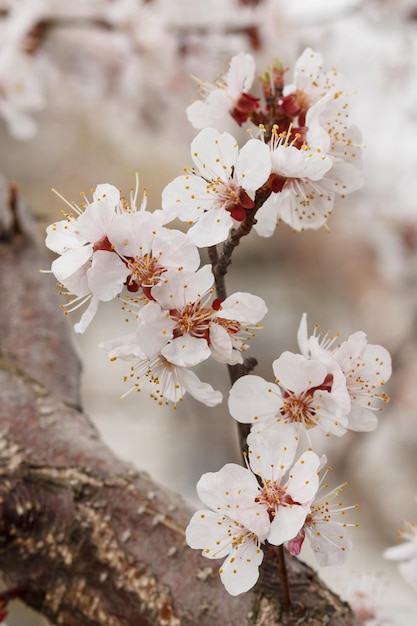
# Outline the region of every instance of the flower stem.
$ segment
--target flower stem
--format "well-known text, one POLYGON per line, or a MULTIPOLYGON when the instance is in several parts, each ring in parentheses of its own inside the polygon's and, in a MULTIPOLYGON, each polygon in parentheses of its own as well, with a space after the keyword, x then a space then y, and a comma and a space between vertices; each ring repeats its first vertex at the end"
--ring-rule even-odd
MULTIPOLYGON (((238 228, 232 229, 227 240, 223 244, 222 250, 220 256, 216 244, 208 248, 208 254, 212 267, 215 280, 216 294, 219 299, 223 301, 227 297, 227 293, 225 279, 234 249, 239 245, 241 239, 249 234, 256 221, 256 213, 270 195, 272 191, 267 184, 256 192, 254 208, 247 211, 245 220, 241 222, 238 228)), ((253 357, 247 357, 242 364, 228 365, 228 368, 231 385, 239 378, 251 372, 257 364, 257 360, 253 357)), ((246 424, 242 424, 238 422, 238 433, 240 449, 244 456, 247 452, 246 439, 251 427, 246 424)))
POLYGON ((279 570, 279 574, 281 586, 282 596, 282 603, 284 611, 289 611, 291 607, 291 600, 289 586, 288 576, 285 558, 285 551, 283 545, 277 547, 279 570))

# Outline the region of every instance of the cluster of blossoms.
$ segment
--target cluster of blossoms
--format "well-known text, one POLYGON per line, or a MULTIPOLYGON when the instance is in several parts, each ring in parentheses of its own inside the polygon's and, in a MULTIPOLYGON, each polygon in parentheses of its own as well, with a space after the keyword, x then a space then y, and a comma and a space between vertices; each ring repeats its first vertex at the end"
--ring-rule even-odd
POLYGON ((199 250, 185 233, 164 227, 163 211, 147 212, 145 194, 140 207, 136 207, 137 187, 128 204, 113 185, 103 184, 96 187, 92 202, 87 201, 80 206, 73 204, 64 219, 47 227, 46 245, 61 256, 52 262, 51 270, 71 299, 66 306, 69 312, 89 304, 74 329, 78 332, 84 332, 94 317, 99 304, 121 296, 125 306, 135 313, 136 329, 134 333, 102 344, 111 358, 121 358, 132 362, 132 375, 136 380, 132 388, 139 389, 144 380, 153 383, 153 398, 177 403, 187 391, 210 407, 222 401, 222 394, 200 380, 189 368, 199 364, 211 356, 219 362, 232 365, 243 362, 242 353, 267 310, 263 299, 249 293, 237 292, 221 301, 213 295, 214 278, 211 266, 206 265, 198 269, 200 262, 199 250))
POLYGON ((197 128, 203 129, 193 142, 191 151, 195 167, 169 184, 163 193, 163 206, 171 215, 191 224, 190 233, 197 245, 211 245, 224 241, 234 222, 243 222, 249 209, 257 211, 255 230, 262 236, 271 236, 279 222, 284 221, 296 231, 319 228, 326 224, 337 196, 342 197, 362 187, 360 131, 349 120, 349 101, 352 91, 345 78, 334 71, 323 71, 321 55, 307 48, 296 63, 292 85, 284 85, 285 70, 278 61, 260 77, 264 104, 251 90, 255 73, 255 62, 252 56, 243 52, 232 58, 227 75, 214 85, 200 82, 203 99, 190 104, 187 110, 189 120, 197 128), (240 125, 250 124, 254 136, 239 153, 237 143, 230 134, 219 132, 231 118, 240 125), (255 203, 254 191, 261 188, 262 202, 255 203))
POLYGON ((391 374, 390 354, 381 346, 368 344, 364 333, 358 332, 336 347, 332 347, 335 337, 320 337, 317 330, 308 338, 306 318, 304 314, 298 334, 301 355, 285 352, 272 364, 277 382, 270 383, 255 375, 242 376, 232 386, 228 404, 231 415, 240 422, 253 424, 247 438, 248 461, 246 469, 229 463, 218 472, 203 475, 197 487, 198 496, 212 511, 197 511, 187 528, 187 541, 191 547, 202 549, 207 558, 228 557, 220 569, 220 576, 229 593, 236 595, 252 587, 258 579, 258 568, 263 559, 262 544, 280 545, 285 543, 290 554, 299 555, 306 536, 320 566, 342 564, 353 544, 346 533, 345 511, 351 507, 344 507, 338 498, 345 484, 329 491, 324 481, 327 471, 318 479, 326 461, 325 456, 321 459, 309 448, 291 468, 302 433, 306 433, 309 444, 308 430, 318 425, 326 435, 343 435, 347 430, 368 431, 376 427, 377 422, 373 412, 379 409, 376 401, 389 399, 379 390, 391 374), (282 479, 289 470, 288 480, 282 479))
POLYGON ((342 343, 334 347, 336 337, 325 335, 321 338, 316 327, 312 336, 308 337, 306 316, 304 313, 298 332, 298 341, 301 353, 285 352, 272 363, 276 382, 271 383, 258 376, 252 375, 243 376, 234 383, 229 396, 229 409, 232 416, 240 422, 253 424, 257 430, 267 428, 282 428, 289 424, 293 424, 306 433, 316 425, 327 435, 344 435, 348 429, 358 431, 371 431, 377 427, 376 411, 380 410, 379 401, 388 401, 388 396, 380 389, 391 376, 391 359, 387 350, 381 346, 368 344, 365 333, 361 331, 355 333, 342 343))
POLYGON ((311 448, 310 430, 316 426, 327 436, 341 436, 349 430, 370 431, 376 427, 380 402, 389 400, 382 388, 391 375, 391 356, 382 346, 369 344, 364 332, 356 332, 340 344, 335 336, 320 334, 317 327, 309 337, 305 313, 298 331, 299 354, 285 352, 273 362, 274 383, 250 373, 242 354, 267 310, 262 298, 242 291, 219 299, 219 268, 231 262, 228 251, 254 226, 260 235, 271 235, 281 219, 297 230, 325 225, 336 197, 358 189, 361 184, 359 133, 347 120, 349 89, 343 76, 321 69, 321 56, 308 48, 296 63, 293 86, 284 86, 284 68, 277 62, 260 79, 265 104, 251 92, 255 69, 253 57, 243 52, 232 59, 225 79, 213 86, 202 84, 205 98, 188 107, 189 120, 201 130, 190 146, 194 166, 168 184, 162 193, 162 210, 146 211, 146 195, 137 209, 137 186, 128 203, 112 185, 98 185, 91 201, 72 207, 63 220, 48 227, 46 245, 59 255, 50 268, 65 292, 71 296, 68 311, 88 305, 74 330, 84 332, 94 316, 99 303, 119 298, 135 320, 134 332, 101 344, 112 360, 120 358, 131 363, 131 389, 140 390, 144 383, 152 383, 152 396, 159 402, 179 402, 186 391, 210 407, 222 402, 222 394, 200 380, 191 369, 211 357, 227 366, 242 365, 244 374, 233 384, 228 401, 229 413, 239 422, 251 425, 244 467, 230 463, 217 472, 204 474, 197 485, 198 494, 208 509, 196 512, 186 530, 187 543, 211 559, 226 558, 220 570, 221 581, 233 596, 249 590, 257 581, 266 546, 286 546, 290 553, 298 556, 306 537, 320 565, 342 564, 352 545, 344 518, 347 508, 338 500, 345 483, 329 491, 325 457, 319 457, 311 448), (234 136, 218 128, 226 118, 253 126, 251 136, 241 148, 234 136), (176 217, 190 225, 187 233, 166 227, 176 217), (208 246, 211 265, 200 266, 199 248, 208 246), (220 257, 215 246, 226 240, 220 257), (302 438, 308 447, 297 453, 302 438))
POLYGON ((326 483, 318 476, 327 460, 310 450, 304 451, 295 462, 299 438, 297 428, 288 425, 285 432, 277 430, 252 431, 247 438, 248 451, 246 468, 233 464, 227 464, 220 471, 204 474, 197 485, 198 496, 209 509, 195 512, 186 530, 187 543, 192 547, 201 549, 204 556, 211 559, 226 558, 219 570, 221 579, 227 591, 232 595, 237 595, 250 589, 258 580, 259 568, 264 556, 262 545, 267 543, 274 546, 285 544, 292 555, 299 555, 304 539, 307 537, 320 565, 335 565, 343 563, 351 546, 351 541, 345 532, 348 525, 343 518, 348 507, 344 507, 338 498, 344 484, 330 491, 326 483))

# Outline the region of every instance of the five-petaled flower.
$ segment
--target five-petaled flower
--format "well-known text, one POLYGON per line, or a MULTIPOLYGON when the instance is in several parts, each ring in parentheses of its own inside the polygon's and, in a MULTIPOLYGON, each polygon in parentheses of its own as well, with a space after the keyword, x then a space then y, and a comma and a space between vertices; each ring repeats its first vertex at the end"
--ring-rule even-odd
POLYGON ((338 337, 327 334, 320 336, 317 325, 312 336, 308 337, 306 314, 303 314, 298 333, 298 341, 302 354, 307 357, 327 364, 331 358, 343 373, 347 390, 349 394, 351 403, 350 409, 347 415, 347 428, 356 431, 370 431, 375 429, 378 422, 374 411, 381 411, 380 402, 388 402, 389 398, 381 389, 390 378, 392 371, 392 367, 390 354, 384 347, 373 344, 368 344, 366 335, 363 331, 359 331, 349 336, 347 340, 336 346, 333 345, 338 337))
POLYGON ((258 323, 265 314, 267 309, 263 300, 257 296, 248 293, 238 292, 221 301, 213 297, 213 285, 214 279, 211 266, 205 265, 196 272, 189 271, 165 270, 159 282, 149 290, 151 301, 137 309, 135 332, 101 344, 112 359, 119 358, 133 362, 130 378, 135 378, 134 387, 140 391, 142 381, 147 380, 155 383, 152 395, 159 401, 167 400, 176 403, 186 391, 209 406, 213 406, 222 400, 222 395, 198 379, 188 368, 196 366, 211 356, 219 362, 233 365, 243 361, 242 353, 249 347, 245 342, 253 336, 253 330, 260 327, 258 323))
POLYGON ((191 227, 187 234, 198 247, 212 246, 225 240, 235 221, 241 222, 245 220, 247 212, 255 206, 254 200, 256 191, 267 181, 271 170, 271 164, 269 148, 263 141, 256 139, 249 139, 240 151, 235 137, 226 132, 220 133, 213 128, 204 128, 191 143, 191 153, 196 169, 176 178, 166 186, 162 194, 162 207, 166 214, 165 222, 176 218, 189 223, 191 227))
POLYGON ((138 304, 146 304, 151 298, 150 291, 160 280, 163 273, 169 269, 195 271, 200 263, 199 251, 187 235, 177 230, 165 228, 163 218, 164 214, 161 210, 151 213, 146 210, 146 192, 139 209, 136 208, 137 187, 128 204, 113 185, 103 184, 98 186, 93 194, 93 201, 80 205, 70 205, 73 211, 67 214, 65 219, 50 225, 47 229, 46 245, 61 256, 52 262, 51 270, 68 295, 74 296, 66 306, 70 312, 90 302, 79 322, 75 324, 75 332, 84 332, 95 315, 99 303, 112 300, 126 289, 138 304))
POLYGON ((230 391, 228 404, 231 415, 239 422, 257 424, 257 430, 264 427, 277 427, 282 425, 293 424, 304 431, 318 425, 327 434, 343 435, 346 431, 347 423, 347 415, 351 404, 342 373, 337 365, 333 363, 326 364, 314 359, 308 359, 302 355, 284 352, 272 365, 276 379, 275 383, 268 382, 256 375, 246 375, 237 380, 230 391))
POLYGON ((258 569, 263 557, 260 546, 266 541, 274 545, 281 545, 296 535, 304 523, 318 487, 318 471, 320 460, 313 451, 304 452, 293 465, 298 443, 296 429, 289 427, 284 438, 278 431, 272 433, 252 433, 248 438, 248 467, 244 468, 234 464, 227 464, 218 472, 204 474, 197 485, 197 491, 200 498, 211 510, 196 511, 186 530, 187 543, 192 547, 202 549, 202 554, 208 558, 227 558, 220 569, 221 580, 230 594, 237 595, 251 588, 258 579, 258 569))
MULTIPOLYGON (((320 480, 320 485, 304 524, 297 535, 287 543, 287 548, 291 554, 298 556, 300 552, 305 538, 307 538, 314 554, 320 566, 340 565, 344 563, 353 545, 351 538, 347 534, 347 529, 350 525, 357 528, 358 524, 346 522, 345 517, 346 511, 357 507, 358 505, 344 506, 339 497, 347 483, 340 485, 334 489, 328 490, 329 485, 323 481, 331 468, 327 468, 320 480)), ((327 461, 325 455, 320 462, 323 466, 327 461)))

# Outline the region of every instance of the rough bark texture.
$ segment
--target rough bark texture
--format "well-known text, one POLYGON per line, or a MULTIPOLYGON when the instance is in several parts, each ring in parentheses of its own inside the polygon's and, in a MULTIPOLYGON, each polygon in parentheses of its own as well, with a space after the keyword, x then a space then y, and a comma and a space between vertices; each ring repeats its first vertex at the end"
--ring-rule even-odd
POLYGON ((295 601, 291 612, 282 612, 275 551, 268 552, 261 580, 254 590, 236 599, 224 591, 216 572, 217 562, 209 561, 185 545, 184 530, 192 512, 179 497, 155 484, 150 477, 118 459, 101 441, 95 428, 80 408, 78 389, 79 366, 71 344, 71 335, 59 308, 52 278, 38 273, 50 263, 35 235, 36 228, 14 188, 4 180, 0 182, 0 573, 17 595, 56 624, 71 626, 212 626, 222 624, 233 626, 256 625, 359 626, 349 608, 323 585, 310 568, 293 558, 288 557, 289 575, 295 601))

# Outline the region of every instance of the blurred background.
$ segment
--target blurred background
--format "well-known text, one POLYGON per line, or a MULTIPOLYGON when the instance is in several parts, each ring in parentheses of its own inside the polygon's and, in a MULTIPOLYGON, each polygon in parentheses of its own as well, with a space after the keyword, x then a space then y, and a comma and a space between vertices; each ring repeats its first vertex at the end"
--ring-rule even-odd
MULTIPOLYGON (((128 194, 139 171, 141 187, 148 188, 150 209, 160 208, 160 191, 190 163, 189 145, 196 132, 186 120, 185 108, 198 94, 190 73, 211 82, 226 68, 226 60, 242 49, 254 54, 259 74, 277 57, 290 68, 307 45, 323 53, 325 66, 346 74, 356 89, 351 116, 363 132, 365 187, 337 204, 328 224, 331 229, 294 234, 283 224, 271 239, 261 239, 254 233, 237 250, 228 279, 228 291, 242 290, 255 293, 266 299, 269 311, 250 351, 259 361, 256 373, 272 381, 271 363, 284 350, 298 351, 295 337, 302 313, 307 311, 310 329, 317 321, 322 329, 340 333, 342 339, 357 330, 365 330, 369 342, 383 345, 392 353, 394 373, 387 389, 392 399, 380 415, 379 428, 372 434, 350 434, 327 442, 325 451, 333 468, 331 483, 350 482, 343 495, 343 503, 361 505, 349 518, 361 526, 351 531, 355 549, 343 568, 328 568, 320 573, 333 589, 346 598, 354 585, 363 585, 363 574, 377 577, 383 605, 417 610, 417 594, 400 578, 395 564, 382 559, 382 550, 398 542, 398 531, 404 519, 417 520, 417 399, 415 391, 417 372, 417 0, 179 0, 73 0, 70 10, 63 0, 0 0, 0 171, 16 184, 34 211, 42 237, 47 224, 58 219, 64 204, 50 190, 52 186, 71 201, 103 182, 112 183, 128 194)), ((128 365, 110 362, 97 344, 127 331, 118 304, 103 306, 86 335, 73 337, 83 363, 82 391, 86 409, 114 451, 197 505, 195 485, 203 472, 218 470, 225 462, 238 461, 236 429, 224 403, 212 410, 187 397, 177 409, 157 407, 143 392, 118 399, 126 391, 122 379, 128 365)), ((203 364, 198 373, 228 397, 227 373, 221 365, 203 364)), ((17 604, 7 621, 10 626, 42 624, 38 617, 17 604)), ((303 547, 302 557, 314 566, 314 560, 303 547)))

